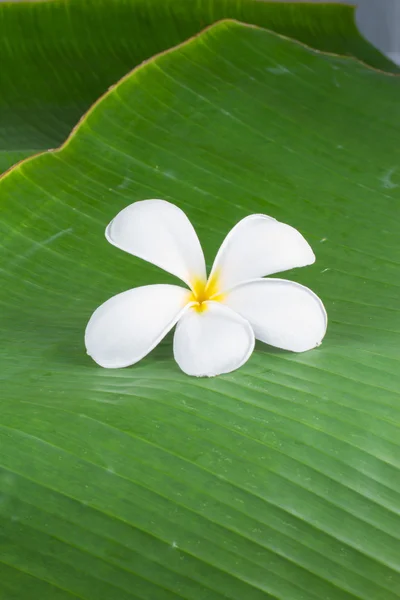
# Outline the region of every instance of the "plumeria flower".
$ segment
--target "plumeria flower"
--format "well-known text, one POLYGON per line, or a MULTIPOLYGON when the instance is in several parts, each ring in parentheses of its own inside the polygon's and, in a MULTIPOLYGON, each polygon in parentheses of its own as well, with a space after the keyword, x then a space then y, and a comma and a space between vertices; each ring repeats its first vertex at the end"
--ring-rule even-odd
POLYGON ((154 199, 134 203, 122 210, 106 228, 106 238, 112 244, 163 269, 181 279, 189 287, 161 284, 138 287, 118 294, 101 305, 91 316, 85 332, 85 343, 88 354, 103 368, 120 368, 135 364, 152 351, 176 324, 173 346, 175 360, 186 374, 196 376, 212 376, 233 371, 245 363, 252 353, 256 339, 276 347, 296 352, 310 350, 320 344, 326 332, 327 314, 321 301, 309 288, 288 280, 262 277, 286 270, 311 264, 316 260, 311 247, 297 230, 266 215, 256 214, 244 218, 228 234, 219 249, 208 279, 203 251, 193 226, 180 208, 164 200, 154 199))

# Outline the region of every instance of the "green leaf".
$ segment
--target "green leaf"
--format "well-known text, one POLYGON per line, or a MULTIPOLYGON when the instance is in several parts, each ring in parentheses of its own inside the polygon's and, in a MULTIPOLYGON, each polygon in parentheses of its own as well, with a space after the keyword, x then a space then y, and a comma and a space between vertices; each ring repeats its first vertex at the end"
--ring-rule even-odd
POLYGON ((399 455, 399 183, 399 78, 372 70, 354 60, 325 55, 267 31, 226 21, 139 68, 108 93, 90 112, 61 150, 23 162, 2 179, 0 223, 2 250, 1 325, 0 596, 8 599, 161 600, 269 600, 394 600, 400 598, 399 523, 400 498, 399 455), (188 378, 174 365, 170 337, 134 368, 103 370, 84 354, 83 331, 92 311, 112 295, 138 285, 176 281, 158 269, 111 246, 104 238, 104 228, 120 209, 134 201, 154 197, 169 199, 183 208, 196 227, 209 265, 227 230, 248 213, 267 213, 298 228, 312 244, 317 257, 316 265, 283 275, 309 286, 325 301, 330 321, 328 334, 320 349, 297 355, 260 345, 246 365, 236 373, 212 379, 188 378))
POLYGON ((266 27, 322 50, 353 55, 378 68, 394 71, 399 69, 367 42, 359 33, 354 22, 354 8, 349 6, 267 3, 253 0, 120 0, 46 0, 42 2, 0 4, 0 45, 1 67, 0 100, 0 169, 4 170, 20 158, 15 152, 29 154, 41 150, 56 147, 64 141, 73 126, 96 99, 131 69, 146 59, 183 41, 218 20, 227 17, 266 27))

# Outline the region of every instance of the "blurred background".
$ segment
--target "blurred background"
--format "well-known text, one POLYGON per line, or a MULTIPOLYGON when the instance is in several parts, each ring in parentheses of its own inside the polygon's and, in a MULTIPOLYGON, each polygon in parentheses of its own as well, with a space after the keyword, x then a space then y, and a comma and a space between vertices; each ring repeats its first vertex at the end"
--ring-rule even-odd
MULTIPOLYGON (((363 35, 393 61, 400 65, 400 0, 357 0, 353 2, 347 2, 343 0, 337 0, 338 3, 357 5, 356 17, 358 26, 363 35)), ((308 2, 321 3, 326 3, 330 0, 307 0, 308 2)), ((283 2, 301 2, 305 0, 277 0, 283 2)), ((0 0, 0 2, 9 1, 9 0, 0 0)), ((20 0, 11 0, 12 1, 22 1, 20 0)))
MULTIPOLYGON (((354 2, 346 2, 342 0, 337 1, 344 4, 357 4, 356 18, 359 29, 367 39, 396 63, 400 65, 400 0, 358 0, 354 2)), ((326 3, 326 0, 307 0, 316 3, 326 3)), ((301 0, 289 0, 300 2, 301 0)), ((288 0, 277 0, 280 1, 290 1, 288 0)))

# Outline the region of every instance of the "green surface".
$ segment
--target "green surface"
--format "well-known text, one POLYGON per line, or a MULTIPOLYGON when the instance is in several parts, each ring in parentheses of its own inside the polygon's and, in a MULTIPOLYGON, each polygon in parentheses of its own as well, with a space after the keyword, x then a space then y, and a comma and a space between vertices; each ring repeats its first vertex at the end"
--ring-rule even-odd
POLYGON ((37 149, 27 150, 15 151, 0 150, 0 175, 2 174, 17 163, 26 158, 41 151, 37 149))
POLYGON ((0 87, 0 170, 8 168, 15 160, 15 152, 28 154, 39 150, 57 147, 66 137, 82 115, 97 98, 131 69, 146 59, 183 41, 220 19, 228 17, 269 28, 302 41, 321 50, 353 55, 379 68, 398 71, 397 67, 374 48, 360 35, 354 23, 354 9, 348 6, 269 3, 252 0, 52 0, 32 3, 0 3, 0 50, 1 64, 0 87))
POLYGON ((0 234, 2 246, 1 324, 0 527, 0 595, 1 599, 189 600, 394 600, 400 598, 399 360, 400 356, 399 281, 399 78, 368 69, 353 60, 326 56, 268 32, 225 21, 185 45, 136 70, 97 105, 63 149, 31 159, 9 173, 1 182, 0 234), (298 356, 261 345, 242 369, 230 375, 200 380, 183 375, 173 361, 170 337, 136 367, 105 371, 84 354, 83 334, 88 317, 98 305, 116 293, 143 284, 176 281, 162 271, 111 246, 104 238, 104 227, 119 210, 135 200, 154 197, 169 199, 184 209, 197 228, 209 266, 224 235, 242 216, 263 212, 297 227, 311 243, 318 259, 315 265, 286 274, 311 288, 324 300, 331 324, 322 347, 298 356))

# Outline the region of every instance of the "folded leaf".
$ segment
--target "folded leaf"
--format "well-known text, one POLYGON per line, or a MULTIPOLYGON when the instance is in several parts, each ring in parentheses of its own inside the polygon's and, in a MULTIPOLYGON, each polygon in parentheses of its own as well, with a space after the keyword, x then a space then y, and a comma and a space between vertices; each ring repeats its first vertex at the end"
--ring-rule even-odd
POLYGON ((145 64, 109 92, 89 113, 62 149, 22 163, 1 180, 1 314, 0 527, 1 531, 0 594, 4 598, 111 600, 139 599, 245 600, 397 600, 400 595, 399 361, 400 357, 399 280, 399 78, 370 69, 354 60, 325 55, 264 30, 224 21, 182 46, 145 64), (316 256, 315 264, 284 275, 314 290, 323 301, 329 316, 328 334, 319 348, 299 355, 259 345, 249 362, 235 373, 204 381, 185 376, 173 361, 171 336, 134 368, 102 370, 84 353, 84 328, 94 309, 115 294, 143 284, 177 283, 173 276, 108 244, 104 237, 105 226, 126 205, 145 198, 166 198, 184 209, 200 236, 209 267, 225 234, 240 219, 251 213, 264 213, 296 227, 310 243, 316 256))
POLYGON ((359 33, 354 22, 354 7, 331 5, 322 6, 261 2, 256 0, 96 0, 43 0, 38 2, 0 3, 0 47, 1 67, 0 90, 0 172, 4 171, 23 157, 41 150, 57 147, 64 140, 83 114, 97 98, 129 71, 145 60, 184 41, 220 19, 232 18, 268 28, 301 41, 315 48, 336 53, 353 55, 378 68, 398 72, 398 68, 367 42, 359 33))

